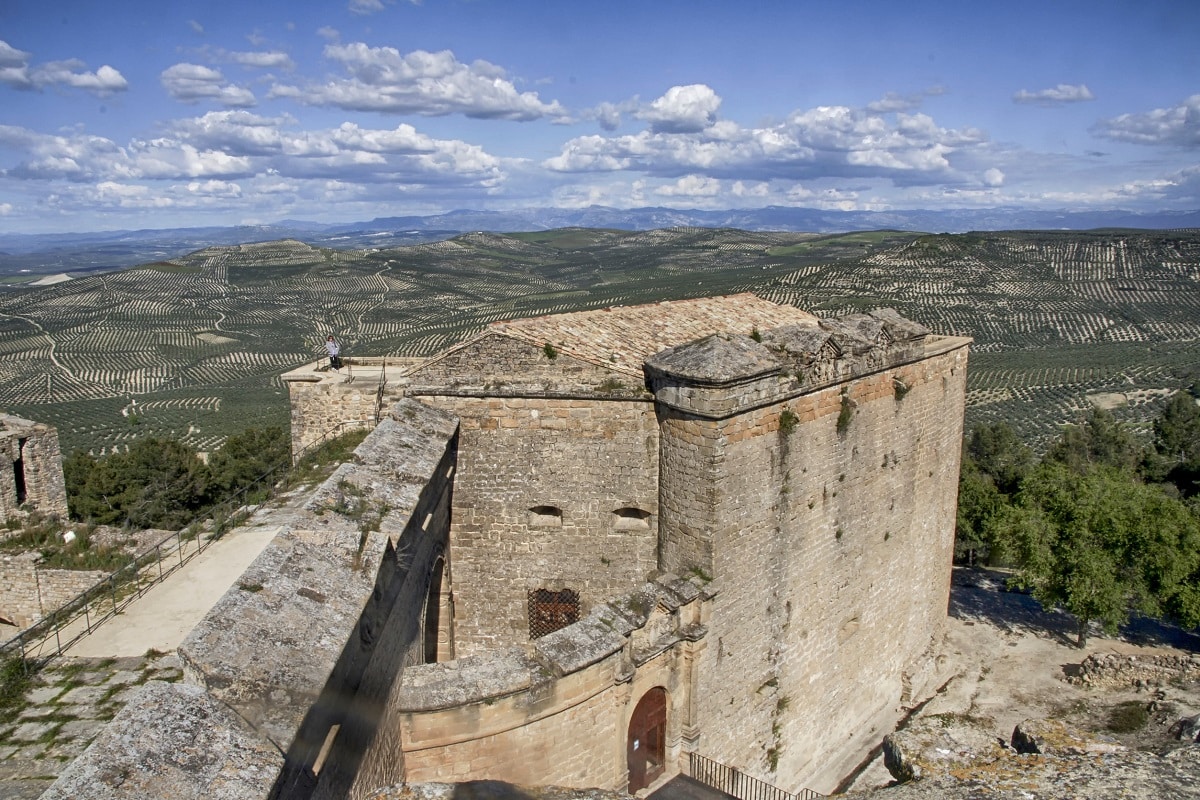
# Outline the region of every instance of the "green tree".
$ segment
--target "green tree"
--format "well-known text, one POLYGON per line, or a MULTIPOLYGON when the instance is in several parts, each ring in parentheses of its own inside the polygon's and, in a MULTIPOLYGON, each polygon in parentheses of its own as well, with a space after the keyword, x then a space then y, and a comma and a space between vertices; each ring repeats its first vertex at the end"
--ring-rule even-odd
POLYGON ((1131 473, 1108 465, 1091 466, 1082 475, 1060 461, 1046 460, 1026 478, 1014 504, 1003 509, 994 524, 1016 545, 1021 565, 1013 584, 1028 589, 1045 608, 1062 607, 1077 617, 1079 646, 1086 644, 1087 628, 1092 621, 1100 622, 1110 632, 1126 621, 1132 609, 1156 616, 1165 612, 1183 615, 1198 606, 1193 580, 1200 562, 1200 527, 1195 516, 1178 500, 1139 482, 1131 473))
POLYGON ((955 539, 955 558, 972 565, 979 559, 992 563, 1004 558, 1004 543, 995 539, 994 520, 1008 502, 1008 498, 997 489, 991 476, 980 470, 971 456, 965 454, 960 473, 955 539))
POLYGON ((1200 494, 1200 406, 1189 391, 1179 391, 1173 395, 1161 414, 1154 422, 1154 452, 1147 457, 1147 474, 1151 479, 1168 481, 1174 484, 1185 498, 1200 494))
POLYGON ((965 453, 981 473, 989 477, 998 491, 1007 495, 1015 493, 1024 477, 1034 465, 1033 451, 1022 441, 1008 423, 1001 421, 995 423, 978 425, 972 431, 967 442, 965 453))
POLYGON ((1128 430, 1107 411, 1094 407, 1081 423, 1067 426, 1045 454, 1044 460, 1061 463, 1069 467, 1073 472, 1081 474, 1098 465, 1106 465, 1132 472, 1140 466, 1144 457, 1144 449, 1128 430))
POLYGON ((192 520, 207 501, 208 470, 194 450, 176 441, 147 437, 132 444, 127 452, 113 454, 92 461, 90 466, 82 456, 74 464, 72 470, 86 470, 86 476, 74 475, 71 481, 78 491, 69 503, 74 516, 102 524, 125 524, 141 528, 180 528, 192 520))
MULTIPOLYGON (((265 429, 252 428, 228 438, 222 447, 213 453, 209 460, 211 486, 224 497, 229 497, 245 489, 258 486, 264 478, 273 485, 282 475, 282 470, 288 467, 291 459, 289 435, 281 426, 273 426, 265 429)), ((256 496, 247 500, 262 499, 260 491, 256 496)))

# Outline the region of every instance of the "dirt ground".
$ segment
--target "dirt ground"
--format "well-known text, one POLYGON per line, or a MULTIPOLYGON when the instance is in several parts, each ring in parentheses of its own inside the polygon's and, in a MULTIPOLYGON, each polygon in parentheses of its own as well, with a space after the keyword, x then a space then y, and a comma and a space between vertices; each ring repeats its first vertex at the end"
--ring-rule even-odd
MULTIPOLYGON (((1188 654, 1200 652, 1200 636, 1150 620, 1135 619, 1113 639, 1094 627, 1083 650, 1076 646, 1076 620, 1065 612, 1047 613, 1027 594, 1005 591, 1003 574, 956 567, 949 609, 949 625, 945 651, 955 675, 940 692, 911 716, 958 715, 971 718, 1008 743, 1014 727, 1025 719, 1057 719, 1112 739, 1130 748, 1161 752, 1181 745, 1169 729, 1181 718, 1200 714, 1200 684, 1176 682, 1150 686, 1101 689, 1075 685, 1066 680, 1089 654, 1188 654), (1146 710, 1144 725, 1120 723, 1141 716, 1140 708, 1146 710)), ((878 757, 859 775, 850 788, 855 791, 886 785, 892 780, 878 757)))

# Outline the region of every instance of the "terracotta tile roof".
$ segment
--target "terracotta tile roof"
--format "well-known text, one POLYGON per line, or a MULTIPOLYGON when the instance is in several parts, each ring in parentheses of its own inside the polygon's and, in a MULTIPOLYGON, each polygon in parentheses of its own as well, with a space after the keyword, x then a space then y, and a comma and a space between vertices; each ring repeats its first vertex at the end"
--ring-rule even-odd
POLYGON ((819 318, 798 308, 769 302, 749 293, 585 311, 491 323, 484 334, 502 334, 525 341, 539 348, 549 343, 562 353, 618 371, 641 376, 643 361, 657 352, 716 333, 750 334, 754 329, 765 330, 785 325, 816 325, 819 318))

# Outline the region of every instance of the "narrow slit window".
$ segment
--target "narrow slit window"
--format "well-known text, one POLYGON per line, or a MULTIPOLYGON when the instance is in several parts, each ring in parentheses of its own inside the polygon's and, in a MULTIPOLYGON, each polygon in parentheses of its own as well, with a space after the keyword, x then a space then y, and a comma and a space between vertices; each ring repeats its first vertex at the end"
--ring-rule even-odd
POLYGON ((534 527, 557 528, 562 526, 563 513, 561 508, 551 506, 535 506, 529 510, 529 526, 534 527))
POLYGON ((617 530, 647 530, 650 526, 650 512, 634 507, 617 508, 613 513, 613 527, 617 530))

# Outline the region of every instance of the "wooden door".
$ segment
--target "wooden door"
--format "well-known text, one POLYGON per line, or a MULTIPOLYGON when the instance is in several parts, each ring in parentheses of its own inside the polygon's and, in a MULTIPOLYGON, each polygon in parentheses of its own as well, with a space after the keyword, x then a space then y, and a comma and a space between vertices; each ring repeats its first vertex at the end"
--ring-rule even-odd
POLYGON ((667 695, 663 687, 655 687, 647 692, 636 706, 630 721, 627 745, 627 758, 629 773, 629 790, 630 794, 648 786, 665 771, 665 741, 667 714, 667 695))

